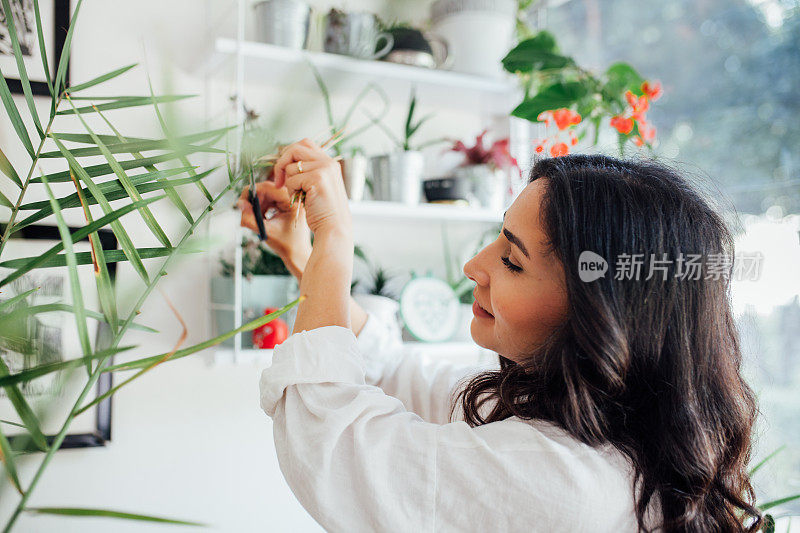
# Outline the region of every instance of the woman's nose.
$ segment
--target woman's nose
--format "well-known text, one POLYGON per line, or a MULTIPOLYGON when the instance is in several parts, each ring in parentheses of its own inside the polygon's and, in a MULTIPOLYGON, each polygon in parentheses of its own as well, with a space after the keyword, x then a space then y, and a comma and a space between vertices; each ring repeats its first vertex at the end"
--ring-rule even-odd
POLYGON ((463 270, 464 274, 471 280, 478 284, 478 285, 487 286, 489 281, 489 276, 480 266, 478 262, 480 254, 478 254, 464 264, 463 270))

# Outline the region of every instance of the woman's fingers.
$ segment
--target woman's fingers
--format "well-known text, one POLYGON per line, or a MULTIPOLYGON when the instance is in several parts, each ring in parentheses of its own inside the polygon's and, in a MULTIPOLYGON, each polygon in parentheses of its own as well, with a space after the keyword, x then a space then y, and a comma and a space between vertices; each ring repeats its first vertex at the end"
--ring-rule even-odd
POLYGON ((295 143, 288 147, 280 156, 276 162, 273 171, 274 177, 274 181, 277 187, 282 187, 285 182, 285 169, 288 165, 299 161, 303 161, 305 166, 305 161, 312 162, 310 161, 321 159, 321 157, 329 157, 319 149, 311 147, 305 144, 295 143))

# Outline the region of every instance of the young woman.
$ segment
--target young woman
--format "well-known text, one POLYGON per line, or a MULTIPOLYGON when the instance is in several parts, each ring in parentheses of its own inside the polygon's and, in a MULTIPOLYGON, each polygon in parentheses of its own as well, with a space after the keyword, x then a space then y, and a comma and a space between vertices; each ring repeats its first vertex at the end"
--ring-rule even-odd
MULTIPOLYGON (((303 295, 292 336, 274 350, 273 364, 261 376, 261 405, 274 422, 274 438, 281 469, 298 499, 321 525, 332 531, 512 531, 618 532, 647 530, 701 532, 755 530, 761 522, 746 469, 756 408, 753 394, 740 375, 740 349, 728 299, 728 269, 732 251, 732 237, 717 212, 674 170, 651 161, 631 162, 598 155, 574 155, 537 162, 527 186, 505 213, 502 233, 464 266, 464 273, 476 283, 471 332, 475 342, 499 354, 499 369, 459 369, 444 364, 424 366, 417 354, 405 352, 396 330, 363 311, 349 296, 353 254, 352 222, 338 164, 309 140, 288 146, 275 166, 274 182, 259 185, 262 208, 277 207, 282 214, 268 221, 269 243, 298 278, 303 295), (289 197, 305 190, 305 206, 289 206, 289 197)), ((242 200, 242 225, 256 228, 248 203, 242 200)))

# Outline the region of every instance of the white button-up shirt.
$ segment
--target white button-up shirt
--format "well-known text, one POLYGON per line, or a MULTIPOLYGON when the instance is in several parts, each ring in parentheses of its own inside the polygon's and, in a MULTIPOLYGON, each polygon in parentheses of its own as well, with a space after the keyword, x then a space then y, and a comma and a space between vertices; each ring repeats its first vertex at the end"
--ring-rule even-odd
POLYGON ((460 379, 483 369, 459 368, 447 363, 425 364, 421 356, 402 344, 397 329, 383 324, 371 312, 358 338, 349 329, 330 325, 294 334, 274 349, 272 365, 261 373, 261 406, 274 422, 273 433, 281 471, 301 504, 326 530, 341 532, 532 532, 637 532, 630 463, 610 445, 595 448, 585 445, 550 423, 512 418, 472 428, 457 415, 452 423, 449 417, 454 388, 460 379))

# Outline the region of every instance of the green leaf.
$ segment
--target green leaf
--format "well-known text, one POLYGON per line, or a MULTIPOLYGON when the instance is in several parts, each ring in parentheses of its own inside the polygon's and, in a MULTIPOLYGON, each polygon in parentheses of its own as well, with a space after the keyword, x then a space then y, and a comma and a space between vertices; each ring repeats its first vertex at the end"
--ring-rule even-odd
MULTIPOLYGON (((167 256, 171 253, 172 247, 147 247, 145 248, 135 248, 138 257, 143 260, 167 256)), ((50 257, 46 260, 38 263, 35 268, 51 268, 68 266, 67 257, 65 254, 57 254, 50 257)), ((106 263, 124 262, 130 259, 126 251, 120 250, 105 250, 106 263)), ((37 256, 8 260, 0 263, 0 268, 20 268, 29 263, 40 258, 37 256)), ((92 252, 76 252, 75 257, 78 265, 93 264, 92 252)), ((182 253, 195 253, 199 250, 190 250, 182 253)))
MULTIPOLYGON (((204 176, 202 174, 194 177, 161 181, 152 183, 146 183, 135 186, 140 194, 145 194, 163 189, 172 188, 193 183, 204 176)), ((50 213, 49 205, 21 221, 13 227, 12 231, 16 231, 47 217, 50 213)), ((107 201, 113 201, 128 197, 127 193, 120 187, 116 187, 109 192, 104 192, 107 201)), ((61 208, 72 208, 80 205, 80 201, 77 197, 79 193, 74 193, 61 199, 65 202, 66 206, 61 208)), ((90 205, 98 204, 95 198, 89 193, 86 197, 86 203, 90 205)), ((103 185, 107 184, 116 185, 116 180, 98 185, 103 185)), ((163 199, 162 195, 157 199, 163 199)), ((86 189, 81 189, 82 193, 86 189)))
POLYGON ((623 62, 617 62, 610 66, 605 73, 606 81, 600 91, 602 98, 621 113, 625 106, 624 95, 626 90, 630 90, 637 95, 642 95, 641 85, 645 81, 636 70, 628 64, 623 62))
POLYGON ((758 505, 759 510, 765 511, 774 507, 800 499, 800 494, 795 494, 793 495, 777 499, 758 505))
POLYGON ((572 58, 559 54, 555 39, 548 31, 541 31, 535 36, 521 42, 515 47, 501 60, 505 70, 512 73, 524 73, 552 69, 559 69, 576 64, 572 58))
MULTIPOLYGON (((6 393, 14 408, 18 416, 25 426, 37 448, 46 452, 48 448, 46 439, 40 428, 39 422, 36 416, 24 397, 15 385, 5 387, 6 393)), ((1 357, 0 360, 0 377, 10 375, 9 369, 1 357)))
POLYGON ((779 447, 765 457, 749 470, 748 475, 752 477, 755 473, 759 470, 769 461, 774 457, 784 450, 787 447, 784 445, 779 447))
POLYGON ((43 32, 38 0, 34 0, 34 9, 40 54, 48 88, 51 96, 55 96, 55 94, 51 78, 48 62, 45 42, 43 32))
MULTIPOLYGON (((166 138, 171 138, 170 132, 166 122, 163 117, 158 106, 159 100, 155 95, 153 90, 152 83, 148 73, 148 85, 150 93, 150 99, 163 132, 166 138)), ((209 202, 213 197, 201 181, 196 182, 199 189, 204 195, 209 202)), ((184 166, 191 166, 191 165, 187 158, 183 155, 180 159, 184 166)), ((194 171, 190 171, 190 174, 194 175, 194 171)))
MULTIPOLYGON (((80 113, 76 111, 76 115, 84 127, 95 142, 117 177, 120 183, 130 197, 132 201, 137 202, 143 199, 124 171, 105 145, 94 133, 94 132, 85 121, 80 113)), ((165 246, 169 248, 173 246, 150 209, 145 205, 139 209, 140 216, 156 238, 165 246)), ((74 111, 75 108, 68 96, 67 98, 74 111)))
POLYGON ((21 189, 23 185, 17 173, 1 149, 0 150, 0 170, 7 176, 21 189))
MULTIPOLYGON (((64 154, 68 161, 71 168, 87 186, 92 194, 98 202, 105 214, 110 214, 113 210, 103 194, 91 179, 91 178, 72 155, 69 150, 65 148, 58 138, 54 136, 53 139, 57 146, 64 154)), ((133 267, 147 284, 149 280, 146 270, 127 232, 123 227, 118 220, 114 220, 110 224, 120 246, 125 252, 133 267)))
MULTIPOLYGON (((23 315, 34 315, 42 313, 55 312, 65 312, 74 313, 74 307, 68 304, 62 303, 50 303, 24 307, 13 311, 5 315, 0 315, 0 323, 5 320, 7 315, 12 315, 18 312, 23 315)), ((85 308, 84 312, 87 317, 103 322, 108 322, 105 316, 101 313, 85 308)), ((159 332, 153 328, 136 323, 132 323, 129 328, 152 333, 159 332)))
POLYGON ((0 302, 0 311, 11 307, 18 302, 23 300, 27 298, 31 294, 40 289, 36 287, 14 296, 11 298, 0 302))
POLYGON ((103 350, 83 357, 38 365, 24 370, 15 374, 0 377, 0 387, 6 387, 30 381, 51 373, 63 371, 89 363, 94 360, 101 359, 135 348, 135 346, 124 346, 103 350))
MULTIPOLYGON (((123 169, 128 170, 133 168, 144 167, 158 163, 174 160, 181 156, 178 153, 173 152, 140 159, 121 161, 118 162, 123 169)), ((83 172, 89 177, 97 177, 107 175, 114 172, 108 163, 82 167, 83 172)), ((45 176, 50 183, 55 183, 72 182, 69 170, 49 174, 45 176)), ((31 182, 38 183, 42 182, 41 178, 34 178, 31 182)))
POLYGON ((135 348, 135 346, 126 346, 120 347, 112 348, 96 352, 83 357, 62 361, 42 364, 29 368, 17 373, 0 377, 0 387, 5 387, 31 381, 45 375, 66 370, 90 363, 94 360, 100 359, 126 351, 135 348))
MULTIPOLYGON (((164 187, 144 188, 144 185, 158 185, 158 183, 151 183, 154 179, 175 176, 188 171, 190 167, 181 167, 173 169, 160 170, 129 176, 129 178, 133 184, 140 188, 140 193, 158 190, 164 187)), ((96 184, 101 190, 109 201, 115 200, 124 197, 112 198, 114 194, 120 192, 124 194, 124 189, 117 180, 110 180, 96 184)), ((81 204, 77 191, 67 196, 57 199, 62 209, 70 208, 80 206, 81 204)), ((49 209, 49 202, 45 201, 37 201, 23 204, 18 208, 23 211, 32 210, 49 209)), ((86 187, 79 190, 86 198, 90 205, 98 203, 97 202, 86 187)), ((173 185, 178 185, 196 178, 184 178, 172 180, 173 185)))
MULTIPOLYGON (((81 107, 74 110, 67 109, 57 112, 57 115, 64 115, 77 113, 92 113, 98 110, 103 111, 117 109, 121 109, 149 105, 153 102, 150 97, 135 97, 131 96, 118 98, 113 101, 106 103, 81 107)), ((152 98, 156 102, 172 102, 193 97, 197 95, 160 95, 152 98)))
POLYGON ((14 208, 14 204, 1 192, 0 193, 0 205, 13 209, 14 208))
POLYGON ((89 516, 117 518, 132 520, 153 522, 206 527, 206 524, 181 520, 116 511, 99 509, 79 508, 32 507, 26 507, 24 511, 41 514, 49 514, 67 516, 80 516, 85 517, 89 516))
POLYGON ((20 140, 32 159, 35 153, 24 123, 13 101, 10 91, 6 82, 1 67, 0 70, 0 97, 15 131, 20 140))
POLYGON ((19 480, 15 464, 14 453, 9 443, 0 426, 0 460, 2 460, 7 476, 20 494, 24 494, 19 480))
POLYGON ((36 108, 23 56, 19 42, 14 19, 9 0, 0 0, 2 3, 3 10, 6 15, 5 20, 15 57, 17 66, 18 73, 26 102, 32 119, 41 138, 45 135, 36 108))
MULTIPOLYGON (((238 328, 220 335, 216 337, 187 348, 177 351, 165 361, 171 361, 182 358, 208 348, 216 345, 242 332, 250 331, 265 324, 282 315, 301 302, 304 296, 293 301, 274 312, 247 323, 238 328)), ((147 367, 163 360, 170 353, 166 353, 110 366, 102 368, 102 372, 129 370, 147 367)))
MULTIPOLYGON (((18 259, 0 263, 0 267, 11 268, 19 269, 10 274, 0 282, 0 288, 35 268, 39 268, 63 249, 63 242, 56 244, 45 252, 37 256, 23 260, 18 259), (18 266, 8 266, 8 264, 16 262, 18 266)), ((124 206, 75 231, 72 237, 73 241, 78 241, 83 239, 92 233, 140 207, 135 203, 124 206)), ((144 203, 151 203, 159 200, 164 197, 156 197, 141 201, 144 203)))
POLYGON ((532 122, 536 122, 540 113, 544 111, 568 107, 575 103, 587 94, 587 89, 581 82, 560 82, 549 86, 541 90, 531 98, 527 98, 510 113, 514 116, 526 119, 532 122))
MULTIPOLYGON (((187 207, 173 187, 167 186, 164 190, 171 201, 186 218, 190 225, 193 223, 193 218, 187 207)), ((98 114, 115 134, 122 143, 127 141, 114 126, 105 116, 102 112, 98 112, 98 114)), ((134 152, 133 155, 136 159, 144 159, 144 156, 138 152, 134 152)), ((145 168, 151 171, 156 171, 156 167, 152 165, 146 165, 145 168)), ((166 181, 160 179, 158 181, 166 181)))
POLYGON ((97 77, 81 84, 71 86, 68 90, 70 94, 89 88, 114 78, 124 73, 138 65, 135 63, 130 65, 117 69, 97 77))
MULTIPOLYGON (((60 55, 59 61, 56 73, 54 87, 55 93, 60 95, 62 91, 65 87, 68 68, 69 59, 71 52, 71 44, 76 24, 77 19, 83 0, 78 0, 70 23, 60 55)), ((51 116, 55 114, 56 108, 56 100, 54 97, 51 109, 51 116)))
MULTIPOLYGON (((179 138, 173 140, 167 139, 135 139, 123 142, 116 136, 95 134, 106 146, 111 153, 131 153, 158 150, 169 150, 178 146, 187 153, 203 152, 210 153, 225 153, 225 151, 208 145, 192 145, 188 143, 224 133, 229 127, 179 138)), ((69 141, 96 144, 91 135, 84 136, 80 134, 55 134, 63 141, 69 141)), ((96 146, 72 149, 71 152, 77 157, 84 157, 102 155, 102 151, 96 146)), ((58 150, 39 154, 43 158, 57 158, 63 156, 58 150)))
MULTIPOLYGON (((75 320, 78 336, 84 356, 91 354, 92 350, 84 310, 84 302, 77 268, 76 255, 74 251, 72 238, 48 182, 44 179, 44 186, 51 203, 65 253, 64 257, 68 272, 72 300, 74 308, 75 320)), ((87 374, 91 375, 92 371, 91 362, 86 363, 87 374)), ((91 262, 91 254, 89 254, 91 262)))

